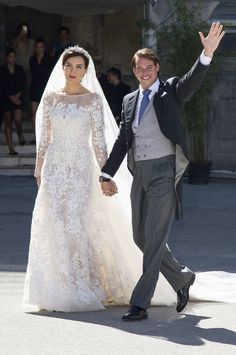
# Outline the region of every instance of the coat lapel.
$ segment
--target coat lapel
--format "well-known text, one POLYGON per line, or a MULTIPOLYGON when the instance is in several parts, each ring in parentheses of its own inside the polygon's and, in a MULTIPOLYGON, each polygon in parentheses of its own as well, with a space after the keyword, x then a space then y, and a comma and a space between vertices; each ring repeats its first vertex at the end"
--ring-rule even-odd
POLYGON ((134 92, 133 96, 130 97, 128 102, 127 104, 127 108, 125 112, 125 116, 126 122, 127 124, 132 125, 133 120, 134 122, 135 115, 135 111, 138 98, 139 94, 139 89, 134 92))
POLYGON ((154 97, 153 104, 156 114, 157 118, 159 122, 160 123, 162 115, 162 111, 161 96, 164 92, 164 82, 160 81, 160 84, 158 92, 156 93, 154 97))

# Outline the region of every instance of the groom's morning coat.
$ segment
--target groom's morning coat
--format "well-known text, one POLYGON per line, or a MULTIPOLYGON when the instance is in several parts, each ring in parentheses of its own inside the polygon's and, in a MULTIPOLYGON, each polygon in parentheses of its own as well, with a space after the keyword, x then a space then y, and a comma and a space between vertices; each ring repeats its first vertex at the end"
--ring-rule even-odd
MULTIPOLYGON (((192 95, 201 85, 209 66, 201 64, 199 58, 188 73, 181 78, 175 77, 169 79, 165 82, 160 82, 159 90, 154 97, 153 104, 162 134, 167 138, 175 145, 176 155, 176 171, 175 184, 177 192, 177 207, 178 215, 181 214, 180 191, 180 180, 186 170, 188 163, 187 155, 184 132, 181 122, 181 112, 184 101, 188 100, 192 95)), ((139 89, 123 97, 123 104, 122 119, 119 134, 108 159, 101 171, 113 177, 118 169, 126 154, 128 153, 128 168, 133 173, 133 155, 131 150, 133 137, 132 124, 135 117, 135 111, 139 93, 139 89)))

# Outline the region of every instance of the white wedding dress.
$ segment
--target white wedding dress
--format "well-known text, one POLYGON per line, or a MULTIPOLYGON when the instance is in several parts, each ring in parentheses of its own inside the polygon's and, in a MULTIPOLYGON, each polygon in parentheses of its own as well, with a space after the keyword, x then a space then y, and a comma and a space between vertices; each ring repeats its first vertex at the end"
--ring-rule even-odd
MULTIPOLYGON (((128 180, 132 181, 128 174, 122 177, 122 171, 117 176, 119 193, 111 198, 102 195, 98 181, 99 172, 107 158, 107 152, 102 104, 99 94, 88 93, 81 95, 66 95, 61 90, 47 95, 44 99, 42 128, 39 143, 36 175, 41 175, 42 179, 36 200, 33 213, 29 257, 25 284, 23 305, 25 311, 38 311, 42 309, 69 312, 102 310, 106 305, 113 304, 123 305, 128 304, 132 291, 142 272, 142 256, 132 239, 128 180), (125 177, 126 184, 118 181, 125 177)), ((235 275, 214 272, 198 274, 195 282, 191 289, 191 299, 223 301, 227 295, 227 302, 236 302, 235 275)), ((161 274, 153 300, 152 305, 173 305, 176 301, 176 295, 161 274)))
MULTIPOLYGON (((81 95, 66 95, 61 91, 51 94, 44 98, 42 131, 39 144, 36 168, 36 175, 41 175, 42 179, 38 193, 33 213, 29 257, 24 294, 24 309, 29 310, 38 310, 42 309, 64 311, 82 311, 103 309, 105 304, 123 304, 128 302, 135 280, 128 276, 130 265, 126 265, 124 255, 126 251, 126 245, 120 245, 123 241, 119 239, 119 225, 129 216, 123 216, 118 206, 110 210, 111 206, 116 205, 115 199, 111 204, 107 197, 103 196, 98 182, 99 168, 103 166, 107 158, 107 149, 104 134, 104 125, 101 99, 98 94, 89 93, 81 95)), ((130 227, 124 225, 125 236, 131 240, 130 227)))

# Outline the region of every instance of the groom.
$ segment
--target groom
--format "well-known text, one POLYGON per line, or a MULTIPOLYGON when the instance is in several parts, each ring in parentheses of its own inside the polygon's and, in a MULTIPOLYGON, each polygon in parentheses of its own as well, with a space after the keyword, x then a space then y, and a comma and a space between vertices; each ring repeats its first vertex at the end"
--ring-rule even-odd
POLYGON ((180 121, 182 105, 201 85, 205 76, 214 53, 224 35, 221 23, 213 23, 206 38, 200 31, 199 35, 204 48, 202 53, 188 73, 181 78, 173 77, 164 82, 159 79, 160 62, 157 53, 150 49, 145 48, 137 51, 132 60, 133 71, 140 85, 139 89, 124 97, 123 104, 122 121, 120 127, 120 132, 100 177, 101 187, 104 195, 111 196, 118 191, 112 178, 118 169, 127 152, 128 154, 128 166, 133 175, 131 195, 133 238, 136 244, 143 253, 143 273, 133 291, 130 302, 131 307, 122 318, 125 321, 134 321, 148 318, 148 311, 158 279, 160 270, 177 294, 177 312, 182 312, 189 300, 189 289, 195 279, 195 274, 185 266, 181 266, 173 256, 167 244, 168 237, 175 211, 181 214, 180 185, 180 180, 188 164, 183 130, 180 121))

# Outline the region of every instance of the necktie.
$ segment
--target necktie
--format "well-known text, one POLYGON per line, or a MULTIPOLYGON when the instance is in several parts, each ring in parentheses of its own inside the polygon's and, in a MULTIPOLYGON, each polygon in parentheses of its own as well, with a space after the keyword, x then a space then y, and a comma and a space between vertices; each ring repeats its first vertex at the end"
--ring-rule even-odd
POLYGON ((140 110, 139 108, 138 124, 139 125, 141 121, 143 115, 149 103, 149 95, 151 91, 150 89, 147 89, 143 91, 143 97, 141 101, 140 110))

